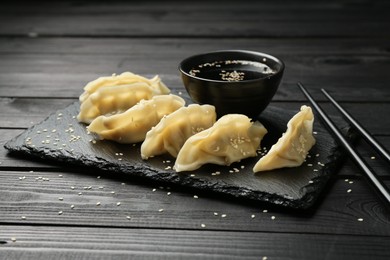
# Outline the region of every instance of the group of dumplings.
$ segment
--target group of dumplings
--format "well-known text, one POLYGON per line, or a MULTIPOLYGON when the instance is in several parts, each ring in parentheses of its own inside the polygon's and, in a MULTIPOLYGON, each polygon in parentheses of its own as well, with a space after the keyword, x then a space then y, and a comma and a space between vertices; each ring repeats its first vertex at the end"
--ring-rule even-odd
MULTIPOLYGON (((167 153, 176 158, 174 169, 178 172, 195 170, 208 163, 223 165, 228 165, 246 158, 256 156, 262 139, 267 134, 267 130, 259 121, 253 122, 247 116, 239 114, 229 114, 217 119, 214 106, 192 104, 186 107, 184 99, 176 95, 169 94, 170 90, 161 80, 158 76, 150 79, 128 72, 122 74, 99 78, 87 84, 80 98, 80 112, 77 117, 78 121, 88 124, 87 130, 95 134, 101 139, 111 140, 121 143, 141 143, 141 157, 145 160, 152 157, 167 153)), ((312 131, 314 118, 311 108, 307 106, 302 106, 300 111, 287 124, 287 130, 267 154, 259 160, 253 168, 253 172, 265 171, 285 167, 293 167, 301 165, 305 159, 308 152, 315 143, 312 131)))

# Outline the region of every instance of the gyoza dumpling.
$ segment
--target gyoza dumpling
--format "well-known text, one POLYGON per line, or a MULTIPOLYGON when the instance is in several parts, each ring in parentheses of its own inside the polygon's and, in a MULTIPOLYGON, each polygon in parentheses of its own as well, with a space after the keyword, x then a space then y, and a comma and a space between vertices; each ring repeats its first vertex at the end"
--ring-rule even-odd
POLYGON ((187 107, 183 107, 161 119, 161 121, 146 134, 146 137, 141 147, 141 157, 144 159, 169 152, 173 157, 176 157, 186 140, 193 135, 199 132, 209 128, 215 123, 216 119, 215 107, 210 105, 202 105, 192 104, 187 107))
POLYGON ((316 143, 312 133, 313 131, 313 126, 314 116, 310 107, 306 106, 302 106, 300 110, 287 124, 287 130, 277 142, 277 143, 272 146, 268 153, 257 162, 253 169, 254 172, 265 171, 279 168, 300 166, 304 161, 311 147, 316 143))
POLYGON ((143 99, 151 99, 153 95, 162 94, 162 93, 155 92, 147 83, 142 82, 132 83, 132 84, 104 87, 100 88, 86 98, 84 102, 81 103, 80 107, 80 111, 77 117, 79 122, 83 122, 88 124, 92 122, 92 120, 101 115, 106 115, 112 113, 120 113, 128 109, 136 104, 143 99))
POLYGON ((151 79, 148 79, 139 75, 129 72, 125 72, 121 74, 103 77, 99 77, 99 78, 88 83, 84 88, 84 93, 81 94, 79 98, 80 102, 84 102, 88 97, 89 95, 93 93, 97 90, 102 87, 111 86, 123 85, 135 83, 139 82, 143 82, 147 84, 151 87, 158 93, 164 94, 168 94, 170 91, 157 75, 151 79))
POLYGON ((234 162, 237 162, 245 158, 256 156, 256 152, 263 137, 268 132, 260 122, 251 122, 247 116, 239 114, 229 114, 222 117, 210 128, 196 134, 189 138, 179 152, 174 167, 177 172, 184 171, 191 171, 197 169, 205 164, 210 163, 221 165, 229 165, 234 162))
POLYGON ((136 143, 144 140, 147 132, 161 120, 165 116, 184 106, 185 102, 181 97, 174 95, 158 95, 149 100, 143 100, 123 113, 109 116, 100 116, 93 120, 87 129, 91 132, 97 134, 102 139, 113 140, 122 143, 136 143))

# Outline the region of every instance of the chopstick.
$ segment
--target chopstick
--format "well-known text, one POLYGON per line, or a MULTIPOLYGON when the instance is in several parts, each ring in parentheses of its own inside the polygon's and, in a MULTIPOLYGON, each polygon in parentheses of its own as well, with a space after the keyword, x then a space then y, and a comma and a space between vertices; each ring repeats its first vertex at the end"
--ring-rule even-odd
POLYGON ((363 171, 368 178, 385 201, 390 204, 390 191, 386 186, 366 164, 360 156, 352 147, 333 123, 326 114, 312 97, 303 85, 302 83, 298 82, 298 86, 320 116, 320 117, 325 124, 331 131, 340 143, 363 171))
POLYGON ((326 90, 322 88, 321 90, 323 93, 343 115, 360 133, 373 148, 389 163, 390 163, 390 154, 386 151, 384 147, 383 147, 377 142, 375 138, 368 133, 363 126, 362 126, 345 110, 341 107, 326 90))

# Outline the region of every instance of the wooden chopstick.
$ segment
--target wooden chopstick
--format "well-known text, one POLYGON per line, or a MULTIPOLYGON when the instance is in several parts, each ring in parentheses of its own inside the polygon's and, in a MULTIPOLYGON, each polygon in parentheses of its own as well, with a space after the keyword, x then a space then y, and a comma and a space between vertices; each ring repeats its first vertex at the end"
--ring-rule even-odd
POLYGON ((352 147, 333 123, 321 108, 308 92, 304 86, 298 81, 298 86, 317 112, 324 123, 331 131, 336 137, 339 142, 346 150, 349 154, 363 171, 368 178, 374 186, 384 200, 390 205, 390 191, 386 186, 366 164, 360 156, 352 147))
POLYGON ((390 163, 390 155, 381 144, 376 141, 376 139, 367 132, 364 127, 359 124, 347 111, 342 108, 326 90, 322 88, 321 90, 323 93, 343 115, 358 131, 374 149, 389 163, 390 163))

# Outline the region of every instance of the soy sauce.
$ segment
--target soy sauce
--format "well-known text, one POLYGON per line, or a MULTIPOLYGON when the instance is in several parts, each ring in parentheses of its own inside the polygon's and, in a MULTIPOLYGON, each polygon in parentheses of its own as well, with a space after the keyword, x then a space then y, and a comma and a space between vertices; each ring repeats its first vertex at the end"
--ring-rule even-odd
POLYGON ((225 61, 218 61, 207 63, 201 64, 190 70, 189 74, 201 78, 213 80, 228 81, 237 81, 259 79, 268 77, 275 73, 269 66, 264 63, 252 61, 240 60, 227 60, 225 61))

